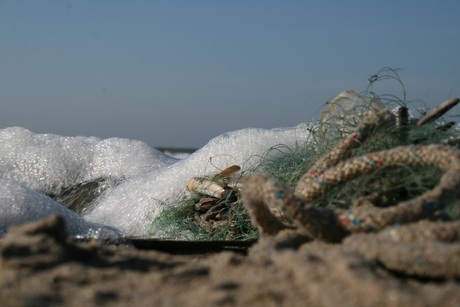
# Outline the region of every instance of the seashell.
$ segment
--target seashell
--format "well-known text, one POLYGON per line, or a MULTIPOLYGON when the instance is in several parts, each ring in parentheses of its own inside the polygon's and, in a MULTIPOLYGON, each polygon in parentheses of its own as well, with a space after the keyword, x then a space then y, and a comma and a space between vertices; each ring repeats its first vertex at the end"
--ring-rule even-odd
POLYGON ((212 196, 218 198, 223 198, 224 192, 226 191, 224 187, 219 183, 210 179, 194 177, 190 179, 187 183, 186 188, 189 192, 195 192, 204 195, 212 196))
POLYGON ((218 178, 227 178, 231 175, 241 170, 241 167, 237 165, 232 165, 223 170, 214 177, 218 178))

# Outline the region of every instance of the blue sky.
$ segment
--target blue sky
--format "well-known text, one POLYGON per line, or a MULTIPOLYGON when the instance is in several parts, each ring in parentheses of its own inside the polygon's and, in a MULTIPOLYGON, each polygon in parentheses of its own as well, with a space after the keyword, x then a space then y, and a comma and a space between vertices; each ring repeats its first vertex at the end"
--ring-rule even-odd
MULTIPOLYGON (((460 1, 390 1, 273 1, 269 0, 187 1, 84 1, 17 1, 0 0, 0 98, 2 109, 0 113, 0 127, 23 126, 35 132, 75 136, 122 137, 141 140, 153 146, 199 147, 223 132, 249 127, 269 128, 291 126, 316 119, 323 103, 345 89, 365 90, 368 78, 383 67, 401 68, 400 74, 409 99, 421 99, 432 107, 450 97, 460 95, 460 1)), ((383 93, 400 94, 399 88, 388 83, 376 88, 383 93)))

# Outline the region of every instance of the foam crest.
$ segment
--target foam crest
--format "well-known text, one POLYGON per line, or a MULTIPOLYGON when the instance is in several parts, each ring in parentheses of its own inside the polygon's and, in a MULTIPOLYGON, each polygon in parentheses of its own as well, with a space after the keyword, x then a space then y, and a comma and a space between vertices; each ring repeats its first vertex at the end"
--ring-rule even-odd
POLYGON ((150 172, 174 163, 179 160, 150 147, 142 141, 118 138, 110 138, 99 141, 93 148, 94 155, 92 165, 92 169, 88 172, 88 176, 87 180, 99 177, 122 177, 129 178, 144 173, 150 172))
POLYGON ((2 145, 0 149, 0 178, 7 179, 13 179, 22 183, 33 189, 49 194, 57 193, 63 188, 68 187, 80 182, 94 179, 100 177, 118 177, 128 178, 166 166, 178 160, 164 154, 140 141, 116 138, 102 140, 95 137, 65 137, 52 134, 35 134, 24 128, 18 127, 11 127, 0 130, 0 141, 2 145))

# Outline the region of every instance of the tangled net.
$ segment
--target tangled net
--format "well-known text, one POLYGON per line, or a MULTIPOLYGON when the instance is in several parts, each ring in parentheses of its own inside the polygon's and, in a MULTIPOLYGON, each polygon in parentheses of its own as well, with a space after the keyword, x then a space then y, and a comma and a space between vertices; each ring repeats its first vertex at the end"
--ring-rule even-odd
MULTIPOLYGON (((460 199, 460 151, 449 144, 414 145, 400 146, 386 150, 369 153, 356 157, 350 158, 353 151, 361 146, 379 130, 396 124, 396 119, 393 113, 385 109, 371 111, 357 127, 352 134, 344 139, 329 153, 310 168, 300 179, 294 191, 264 175, 258 174, 246 177, 242 194, 243 202, 260 234, 265 237, 274 236, 287 229, 294 230, 310 240, 316 239, 331 242, 342 242, 367 257, 378 260, 388 268, 405 274, 423 276, 433 278, 460 278, 460 221, 444 221, 448 218, 442 213, 445 208, 460 199), (421 168, 434 167, 444 172, 438 183, 430 190, 410 200, 400 201, 392 205, 383 207, 372 204, 372 199, 366 199, 349 208, 321 208, 311 203, 335 187, 359 177, 387 168, 397 167, 402 165, 421 168), (281 211, 289 222, 283 221, 273 214, 273 209, 281 211), (363 234, 350 236, 355 233, 363 234)), ((433 121, 460 101, 455 97, 441 105, 419 121, 418 126, 433 121)), ((398 125, 403 138, 405 131, 404 110, 400 111, 398 125)))

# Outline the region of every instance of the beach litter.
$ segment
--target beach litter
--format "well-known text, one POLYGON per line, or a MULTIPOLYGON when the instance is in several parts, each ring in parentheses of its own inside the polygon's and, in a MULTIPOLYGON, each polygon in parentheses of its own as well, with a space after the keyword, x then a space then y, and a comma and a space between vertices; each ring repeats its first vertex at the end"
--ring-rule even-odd
MULTIPOLYGON (((335 148, 313 165, 300 179, 294 191, 282 184, 263 174, 249 175, 244 181, 243 202, 251 217, 253 224, 257 226, 261 235, 267 237, 274 237, 285 231, 295 231, 297 241, 300 234, 306 241, 319 240, 334 243, 341 243, 382 264, 385 268, 399 274, 421 278, 460 278, 460 224, 458 220, 458 211, 460 196, 460 149, 447 143, 422 145, 416 144, 405 145, 354 156, 356 150, 375 136, 379 131, 395 127, 405 134, 408 127, 397 125, 395 115, 387 109, 372 109, 368 114, 349 136, 340 141, 335 148), (407 199, 401 193, 388 197, 391 204, 379 204, 379 190, 360 198, 356 195, 353 203, 347 208, 328 208, 315 206, 313 201, 319 199, 329 191, 359 177, 386 169, 404 168, 415 167, 422 173, 424 168, 436 167, 442 174, 438 183, 417 196, 407 199), (271 214, 270 208, 278 208, 292 223, 286 224, 271 214), (456 213, 449 215, 446 211, 447 207, 456 213)), ((459 98, 452 98, 418 121, 417 127, 431 122, 459 102, 459 98)), ((363 184, 372 186, 372 179, 363 184)), ((388 177, 393 181, 398 178, 388 177)))
MULTIPOLYGON (((348 90, 338 95, 323 113, 318 124, 311 125, 311 140, 273 159, 262 160, 259 166, 250 170, 243 170, 238 166, 231 166, 220 174, 189 179, 187 186, 190 197, 170 211, 169 220, 182 226, 172 231, 192 231, 191 240, 264 240, 284 241, 283 246, 297 246, 285 242, 293 241, 303 243, 317 240, 335 244, 340 243, 371 261, 377 261, 387 270, 400 275, 442 280, 460 277, 460 165, 459 132, 454 123, 441 120, 444 114, 460 102, 458 98, 452 98, 417 119, 412 116, 405 104, 389 109, 378 97, 366 96, 348 90), (239 231, 225 229, 230 225, 239 231), (245 227, 236 226, 244 221, 245 227), (236 220, 235 215, 245 217, 236 220)), ((280 150, 280 146, 271 150, 280 150)))

